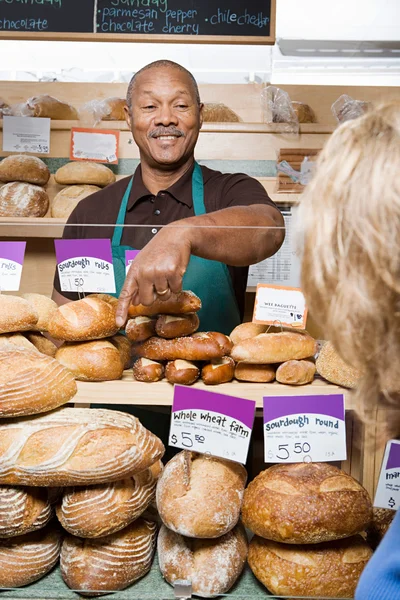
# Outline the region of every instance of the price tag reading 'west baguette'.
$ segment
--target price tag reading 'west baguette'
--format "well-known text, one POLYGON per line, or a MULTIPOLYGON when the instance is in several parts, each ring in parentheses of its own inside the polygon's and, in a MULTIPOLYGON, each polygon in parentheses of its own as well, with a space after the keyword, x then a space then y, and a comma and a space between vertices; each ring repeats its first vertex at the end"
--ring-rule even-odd
POLYGON ((113 164, 118 164, 119 131, 81 128, 71 128, 70 160, 89 160, 95 162, 113 164))
POLYGON ((345 406, 343 393, 335 395, 321 395, 264 397, 263 402, 265 463, 325 462, 346 460, 345 406))
POLYGON ((55 240, 55 246, 61 291, 81 293, 89 292, 94 293, 115 293, 116 289, 115 287, 114 270, 112 259, 111 243, 109 239, 102 239, 66 240, 55 240))
POLYGON ((252 322, 256 323, 273 325, 279 323, 284 326, 290 326, 304 329, 306 325, 307 315, 307 310, 304 296, 300 289, 263 284, 258 284, 257 289, 252 322))
POLYGON ((242 463, 246 462, 255 414, 256 403, 252 401, 189 387, 175 385, 169 439, 169 445, 197 452, 204 453, 242 463))
POLYGON ((385 452, 380 474, 378 486, 376 492, 374 504, 375 507, 397 510, 400 506, 400 441, 394 440, 389 440, 386 446, 385 452))
POLYGON ((0 242, 0 291, 17 291, 19 290, 26 246, 26 242, 0 242))
POLYGON ((125 259, 126 271, 126 275, 127 275, 131 264, 135 258, 139 253, 139 250, 126 250, 125 253, 125 259))

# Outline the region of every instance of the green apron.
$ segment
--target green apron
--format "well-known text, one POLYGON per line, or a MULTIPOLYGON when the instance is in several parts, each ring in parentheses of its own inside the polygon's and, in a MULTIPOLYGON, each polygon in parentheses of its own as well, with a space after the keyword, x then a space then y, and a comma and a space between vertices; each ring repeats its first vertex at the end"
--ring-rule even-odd
MULTIPOLYGON (((219 331, 229 335, 232 330, 241 322, 239 310, 233 288, 229 271, 226 265, 220 262, 205 259, 192 255, 183 279, 183 289, 192 291, 201 298, 202 308, 199 313, 201 331, 219 331)), ((134 250, 129 246, 120 246, 121 242, 127 207, 132 186, 131 178, 124 195, 120 207, 112 240, 112 250, 116 287, 116 296, 119 296, 125 280, 125 250, 134 250)), ((200 167, 196 161, 192 178, 192 195, 195 216, 206 214, 204 202, 204 189, 202 172, 200 167)))

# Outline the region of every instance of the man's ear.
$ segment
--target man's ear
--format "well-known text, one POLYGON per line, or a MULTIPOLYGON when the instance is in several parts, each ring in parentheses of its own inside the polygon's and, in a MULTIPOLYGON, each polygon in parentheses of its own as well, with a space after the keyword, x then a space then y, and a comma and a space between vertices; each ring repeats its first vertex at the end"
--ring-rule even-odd
POLYGON ((200 130, 203 124, 203 114, 204 104, 202 103, 200 103, 199 108, 199 112, 200 126, 200 130))
POLYGON ((131 116, 130 111, 127 105, 124 106, 125 119, 128 126, 131 131, 131 116))

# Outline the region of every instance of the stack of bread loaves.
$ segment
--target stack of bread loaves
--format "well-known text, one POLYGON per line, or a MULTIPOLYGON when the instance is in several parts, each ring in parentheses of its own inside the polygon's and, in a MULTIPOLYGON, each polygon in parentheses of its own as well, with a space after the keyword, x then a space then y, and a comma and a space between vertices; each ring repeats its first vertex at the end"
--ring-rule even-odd
POLYGON ((49 207, 49 198, 47 193, 43 187, 47 184, 50 176, 50 172, 46 164, 40 159, 34 156, 22 155, 11 155, 1 160, 0 165, 0 182, 6 183, 0 189, 0 217, 44 217, 48 211, 49 207))
POLYGON ((287 465, 275 465, 260 473, 249 485, 245 492, 242 510, 243 524, 256 534, 250 542, 248 562, 254 574, 272 594, 279 596, 329 598, 352 598, 362 571, 372 554, 372 550, 361 535, 367 528, 372 518, 372 504, 367 492, 355 479, 329 464, 317 463, 303 463, 287 465))
POLYGON ((157 484, 156 497, 158 511, 163 523, 158 538, 158 558, 161 572, 168 583, 173 584, 178 580, 191 580, 193 594, 202 597, 212 597, 228 592, 242 572, 246 561, 248 546, 246 534, 243 526, 239 521, 240 512, 247 475, 243 466, 237 463, 188 451, 183 451, 172 458, 167 464, 157 484))

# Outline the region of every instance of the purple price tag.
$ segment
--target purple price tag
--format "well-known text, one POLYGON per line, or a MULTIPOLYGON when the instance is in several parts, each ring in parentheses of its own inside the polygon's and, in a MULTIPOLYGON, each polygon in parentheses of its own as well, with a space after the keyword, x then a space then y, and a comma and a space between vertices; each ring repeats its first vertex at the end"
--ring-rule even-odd
POLYGON ((112 258, 111 243, 109 239, 63 239, 59 240, 55 240, 55 244, 57 263, 60 264, 68 260, 83 257, 90 257, 112 263, 112 258))
POLYGON ((278 419, 287 416, 306 413, 311 414, 323 415, 344 421, 345 417, 344 410, 344 398, 342 393, 335 395, 321 395, 299 396, 269 396, 263 398, 263 405, 264 423, 278 419))
POLYGON ((26 242, 0 242, 0 260, 4 259, 8 261, 12 261, 21 265, 23 265, 26 246, 26 242))
POLYGON ((18 291, 19 289, 26 245, 26 242, 0 242, 0 291, 18 291))
POLYGON ((400 444, 392 443, 390 447, 389 454, 387 461, 386 468, 387 470, 392 469, 396 469, 400 468, 400 444))
POLYGON ((125 252, 125 261, 126 267, 129 267, 131 263, 134 259, 139 253, 139 250, 128 250, 126 251, 125 252))

